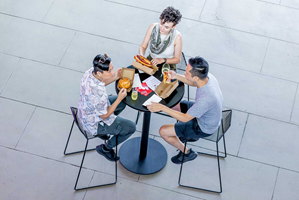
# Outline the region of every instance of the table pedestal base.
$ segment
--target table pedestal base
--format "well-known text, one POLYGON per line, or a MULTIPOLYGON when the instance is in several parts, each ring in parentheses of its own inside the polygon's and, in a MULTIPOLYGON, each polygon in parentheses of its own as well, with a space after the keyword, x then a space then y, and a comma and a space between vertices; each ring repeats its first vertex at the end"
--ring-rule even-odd
POLYGON ((120 148, 119 153, 120 157, 120 161, 123 166, 130 171, 134 173, 141 174, 151 174, 157 172, 162 169, 165 165, 167 161, 167 154, 166 150, 162 144, 155 140, 150 138, 148 140, 148 147, 146 156, 144 159, 140 159, 139 155, 140 149, 140 145, 141 137, 136 137, 138 138, 134 138, 130 139, 123 144, 120 148))

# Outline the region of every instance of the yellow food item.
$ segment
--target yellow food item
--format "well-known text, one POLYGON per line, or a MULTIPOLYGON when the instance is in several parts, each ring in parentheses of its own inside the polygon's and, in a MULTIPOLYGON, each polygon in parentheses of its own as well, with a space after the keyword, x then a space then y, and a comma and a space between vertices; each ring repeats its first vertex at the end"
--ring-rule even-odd
POLYGON ((124 78, 119 80, 119 87, 122 88, 128 89, 131 85, 131 81, 127 78, 126 77, 124 78))

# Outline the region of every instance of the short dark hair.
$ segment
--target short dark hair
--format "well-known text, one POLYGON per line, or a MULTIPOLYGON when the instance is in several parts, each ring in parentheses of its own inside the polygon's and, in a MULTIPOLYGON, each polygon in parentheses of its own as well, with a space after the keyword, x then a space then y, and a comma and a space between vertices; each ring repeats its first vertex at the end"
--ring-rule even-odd
POLYGON ((108 71, 109 69, 109 65, 111 61, 111 58, 110 57, 106 57, 105 59, 104 55, 103 55, 100 54, 96 56, 93 61, 94 72, 96 75, 98 71, 101 73, 103 73, 103 71, 108 71), (101 61, 104 60, 104 62, 101 61))
POLYGON ((204 58, 197 56, 193 58, 190 58, 188 61, 192 68, 190 71, 192 77, 196 76, 200 78, 202 80, 207 77, 209 70, 209 65, 207 61, 204 58))
POLYGON ((179 10, 178 10, 171 6, 170 6, 165 9, 164 10, 161 14, 160 17, 160 19, 164 25, 165 22, 173 22, 175 27, 180 21, 182 17, 182 16, 179 10))

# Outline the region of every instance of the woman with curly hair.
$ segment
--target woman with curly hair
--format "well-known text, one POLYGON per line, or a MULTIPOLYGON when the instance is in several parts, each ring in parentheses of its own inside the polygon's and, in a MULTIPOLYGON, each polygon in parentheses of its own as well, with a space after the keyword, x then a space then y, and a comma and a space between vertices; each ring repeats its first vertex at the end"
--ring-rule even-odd
POLYGON ((176 66, 180 61, 182 50, 182 38, 180 32, 176 30, 176 26, 180 21, 182 16, 179 10, 175 9, 171 6, 165 9, 160 16, 160 23, 151 24, 139 49, 139 54, 144 56, 146 50, 149 45, 149 54, 148 59, 151 60, 152 64, 156 66, 160 64, 168 63, 172 69, 176 69, 176 66))

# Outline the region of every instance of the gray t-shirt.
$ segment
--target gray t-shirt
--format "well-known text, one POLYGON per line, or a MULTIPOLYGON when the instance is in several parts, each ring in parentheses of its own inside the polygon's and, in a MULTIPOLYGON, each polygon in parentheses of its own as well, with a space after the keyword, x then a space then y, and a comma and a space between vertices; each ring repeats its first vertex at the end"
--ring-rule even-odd
POLYGON ((222 113, 223 97, 217 80, 213 75, 209 73, 208 75, 209 79, 207 83, 207 84, 200 88, 197 88, 196 93, 195 102, 192 107, 186 112, 192 116, 197 118, 198 124, 201 129, 204 133, 211 134, 215 132, 219 126, 221 122, 222 117, 222 113))

